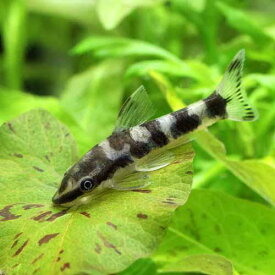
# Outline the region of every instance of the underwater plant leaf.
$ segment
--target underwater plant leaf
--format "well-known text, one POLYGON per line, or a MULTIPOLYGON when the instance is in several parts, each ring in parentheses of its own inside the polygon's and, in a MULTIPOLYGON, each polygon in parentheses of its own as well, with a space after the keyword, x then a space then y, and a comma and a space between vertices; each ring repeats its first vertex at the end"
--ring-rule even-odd
POLYGON ((75 119, 73 112, 65 110, 62 105, 59 99, 55 97, 51 96, 40 96, 28 93, 15 90, 8 90, 4 88, 0 88, 0 108, 1 112, 0 117, 0 124, 4 123, 5 121, 10 120, 19 115, 25 112, 38 108, 43 108, 49 112, 69 127, 73 135, 77 140, 79 147, 82 148, 88 149, 91 144, 89 144, 90 140, 80 134, 82 130, 80 125, 79 120, 75 119))
POLYGON ((94 56, 102 58, 115 57, 129 57, 150 56, 157 57, 173 61, 176 61, 180 62, 180 59, 173 54, 166 50, 160 47, 145 41, 126 38, 120 37, 93 36, 87 38, 83 40, 74 47, 71 51, 71 53, 77 55, 91 52, 94 56))
POLYGON ((12 121, 3 124, 0 129, 0 192, 1 196, 0 207, 0 257, 1 269, 8 274, 31 274, 35 272, 39 274, 58 274, 64 271, 70 274, 86 273, 91 274, 108 274, 118 272, 126 268, 137 259, 149 256, 161 240, 169 223, 171 215, 178 206, 186 202, 191 188, 193 151, 190 144, 182 147, 174 152, 178 156, 171 165, 150 174, 155 183, 146 188, 124 192, 109 190, 86 206, 67 208, 53 207, 51 200, 66 169, 77 160, 78 156, 76 148, 76 144, 66 128, 46 111, 40 110, 34 110, 20 116, 12 121))
POLYGON ((231 262, 224 257, 219 255, 203 254, 195 254, 187 256, 176 262, 165 266, 160 270, 163 272, 196 272, 211 275, 215 274, 216 275, 235 275, 233 267, 231 262))
MULTIPOLYGON (((267 163, 263 160, 259 159, 242 160, 240 161, 230 160, 226 155, 224 144, 206 129, 198 132, 194 135, 196 141, 201 147, 204 150, 214 158, 223 163, 223 165, 248 186, 255 191, 262 197, 271 204, 275 206, 275 186, 273 183, 275 176, 275 168, 267 163)), ((161 74, 157 72, 151 72, 150 74, 159 86, 163 93, 168 103, 174 111, 186 106, 176 94, 172 86, 166 78, 161 74)))
POLYGON ((220 2, 216 2, 216 5, 221 12, 225 17, 229 25, 236 29, 242 33, 248 34, 250 36, 256 41, 261 41, 261 43, 271 42, 272 41, 271 37, 267 34, 265 33, 264 29, 258 26, 247 14, 240 10, 232 7, 223 2, 219 1, 220 2))
POLYGON ((206 150, 209 154, 223 163, 231 172, 272 205, 275 205, 275 185, 273 184, 275 176, 275 168, 271 165, 260 159, 240 160, 242 161, 231 160, 228 158, 226 156, 224 144, 208 131, 200 131, 197 136, 197 140, 204 150, 206 150))
POLYGON ((149 75, 152 71, 156 71, 168 75, 180 77, 189 77, 194 79, 198 81, 202 85, 206 85, 213 84, 213 72, 206 65, 201 62, 194 60, 183 60, 185 61, 180 60, 176 62, 168 60, 148 60, 144 61, 137 62, 130 66, 126 73, 126 77, 139 76, 149 75))
POLYGON ((145 258, 147 259, 140 259, 135 262, 131 265, 125 270, 119 273, 119 275, 132 275, 136 274, 141 275, 156 275, 157 273, 157 267, 155 263, 149 258, 145 258))
POLYGON ((88 25, 95 24, 99 25, 99 21, 94 19, 96 19, 95 5, 95 1, 69 1, 47 0, 27 0, 26 3, 27 8, 32 12, 37 13, 45 14, 58 17, 65 18, 75 21, 84 25, 88 25))
MULTIPOLYGON (((162 271, 172 271, 172 266, 175 272, 177 263, 190 256, 193 257, 192 264, 195 265, 194 256, 202 254, 213 255, 217 256, 220 255, 224 257, 233 264, 235 269, 242 274, 264 275, 273 273, 275 266, 274 258, 275 254, 274 246, 275 238, 274 232, 275 228, 275 210, 257 203, 235 198, 220 192, 216 192, 207 190, 193 190, 187 203, 184 207, 179 208, 174 215, 166 236, 160 245, 152 259, 160 266, 162 271)), ((199 260, 198 266, 202 263, 199 260)))
POLYGON ((82 73, 74 75, 69 81, 61 97, 61 104, 66 111, 76 120, 83 131, 73 131, 73 134, 77 139, 81 154, 85 153, 87 151, 94 145, 112 133, 122 101, 123 91, 121 73, 122 75, 123 64, 111 60, 92 67, 82 73))
POLYGON ((165 0, 130 0, 132 1, 126 0, 97 0, 96 7, 96 8, 99 18, 105 29, 110 30, 114 28, 128 15, 136 9, 136 8, 145 6, 146 7, 158 4, 164 1, 165 0))

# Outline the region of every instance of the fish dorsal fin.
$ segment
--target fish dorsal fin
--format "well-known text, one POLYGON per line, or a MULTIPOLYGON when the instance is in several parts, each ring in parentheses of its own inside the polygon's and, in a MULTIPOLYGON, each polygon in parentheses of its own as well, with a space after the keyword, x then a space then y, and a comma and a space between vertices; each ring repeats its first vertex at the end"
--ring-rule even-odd
POLYGON ((118 132, 132 127, 143 123, 149 120, 153 116, 155 112, 153 106, 145 89, 144 86, 140 86, 125 102, 121 108, 119 113, 114 132, 118 132))

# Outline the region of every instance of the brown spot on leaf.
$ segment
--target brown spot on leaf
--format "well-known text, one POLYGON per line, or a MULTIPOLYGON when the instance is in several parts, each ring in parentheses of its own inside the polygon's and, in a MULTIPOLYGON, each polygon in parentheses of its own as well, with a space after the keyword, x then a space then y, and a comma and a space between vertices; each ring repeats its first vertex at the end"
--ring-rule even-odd
POLYGON ((19 153, 14 153, 13 155, 18 158, 23 158, 23 155, 19 153))
POLYGON ((131 191, 133 192, 146 193, 151 193, 152 191, 153 190, 145 189, 135 189, 131 191))
POLYGON ((114 249, 114 250, 117 254, 121 255, 121 253, 114 244, 110 243, 105 237, 98 232, 97 233, 98 235, 103 242, 103 243, 105 247, 114 249))
POLYGON ((32 261, 32 264, 34 264, 44 256, 44 253, 42 253, 32 261))
POLYGON ((20 254, 26 246, 28 244, 29 240, 28 240, 24 242, 21 247, 17 250, 13 256, 14 257, 20 254))
POLYGON ((90 214, 86 212, 80 212, 80 214, 87 217, 88 218, 90 218, 90 214))
POLYGON ((64 263, 64 265, 59 269, 63 272, 65 269, 70 268, 70 263, 66 262, 68 263, 64 263))
POLYGON ((33 168, 39 172, 44 172, 44 170, 36 166, 33 166, 33 168))
POLYGON ((51 126, 49 122, 46 122, 44 125, 44 126, 46 129, 50 129, 51 126))
POLYGON ((214 250, 215 252, 220 253, 222 251, 221 248, 217 247, 215 247, 214 250))
POLYGON ((192 175, 193 175, 193 172, 191 171, 186 171, 185 174, 192 175))
POLYGON ((166 199, 168 200, 166 201, 164 201, 162 202, 168 204, 173 205, 177 205, 177 203, 171 200, 166 199))
POLYGON ((41 204, 26 204, 28 205, 24 205, 23 208, 24 210, 28 210, 32 208, 39 208, 45 206, 41 204))
POLYGON ((48 243, 51 239, 55 238, 58 234, 59 236, 59 233, 52 233, 54 234, 50 234, 46 235, 38 241, 39 246, 41 246, 43 244, 48 243))
POLYGON ((65 137, 68 137, 69 135, 69 133, 67 133, 66 132, 65 137))
POLYGON ((219 225, 216 224, 214 230, 215 228, 215 232, 219 235, 222 233, 219 225))
POLYGON ((11 247, 12 248, 16 246, 18 242, 18 240, 15 240, 11 247))
POLYGON ((41 269, 39 268, 38 268, 34 270, 33 273, 34 274, 35 274, 41 269))
POLYGON ((56 213, 50 216, 46 221, 47 221, 51 222, 64 215, 67 213, 67 210, 63 210, 61 211, 56 213))
POLYGON ((47 161, 50 162, 50 159, 48 155, 46 155, 44 156, 47 161))
POLYGON ((96 242, 95 252, 98 254, 102 253, 101 252, 101 246, 97 243, 96 242))
POLYGON ((57 257, 56 262, 58 262, 62 259, 60 257, 57 257))
POLYGON ((114 224, 110 222, 106 222, 106 224, 115 229, 116 231, 117 229, 117 225, 114 224))
POLYGON ((17 239, 21 234, 22 236, 23 232, 19 232, 21 233, 16 234, 14 238, 15 239, 17 239))
POLYGON ((12 131, 13 133, 17 133, 16 132, 13 127, 13 126, 10 122, 8 123, 7 124, 7 125, 11 132, 12 131))
MULTIPOLYGON (((15 263, 12 267, 13 269, 17 267, 19 264, 18 262, 16 265, 15 263)), ((3 275, 4 275, 4 274, 3 273, 3 275)))
POLYGON ((142 219, 146 219, 149 217, 145 214, 139 213, 137 215, 138 218, 142 219))
POLYGON ((60 249, 59 254, 61 254, 65 251, 63 250, 61 250, 60 249))
POLYGON ((46 212, 45 212, 39 215, 32 218, 32 219, 36 221, 40 221, 44 219, 44 218, 52 213, 52 211, 48 211, 46 212))
POLYGON ((22 215, 15 215, 10 212, 10 209, 16 204, 11 204, 13 205, 9 205, 0 210, 0 216, 4 217, 1 219, 0 220, 0 221, 4 221, 13 220, 18 218, 22 215))

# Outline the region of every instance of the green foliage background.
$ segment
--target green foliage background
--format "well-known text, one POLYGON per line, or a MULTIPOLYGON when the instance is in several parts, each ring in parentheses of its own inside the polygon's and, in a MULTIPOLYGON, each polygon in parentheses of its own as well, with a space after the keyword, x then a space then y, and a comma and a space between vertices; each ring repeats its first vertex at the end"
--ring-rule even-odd
POLYGON ((119 108, 126 97, 142 84, 146 87, 158 110, 157 117, 207 96, 217 85, 227 64, 239 49, 246 48, 246 61, 244 73, 244 86, 253 104, 259 111, 259 120, 252 123, 221 121, 208 131, 201 132, 193 143, 195 151, 193 189, 188 203, 177 210, 165 238, 151 258, 141 260, 133 264, 124 274, 149 274, 171 272, 199 272, 207 274, 257 274, 272 275, 275 269, 274 244, 275 211, 273 207, 275 203, 275 134, 274 130, 275 106, 275 2, 271 0, 258 1, 216 0, 131 0, 60 1, 54 0, 0 0, 0 124, 34 108, 44 108, 67 126, 77 141, 80 152, 84 152, 111 133, 119 108))

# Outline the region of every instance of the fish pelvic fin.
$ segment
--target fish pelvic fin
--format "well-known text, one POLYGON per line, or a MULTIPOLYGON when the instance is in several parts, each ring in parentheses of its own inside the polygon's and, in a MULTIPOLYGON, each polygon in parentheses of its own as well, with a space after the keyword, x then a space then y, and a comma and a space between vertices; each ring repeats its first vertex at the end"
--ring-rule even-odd
POLYGON ((216 91, 209 98, 213 97, 223 103, 225 110, 225 117, 223 118, 228 118, 232 120, 241 121, 253 121, 257 119, 258 115, 256 110, 251 106, 249 102, 245 91, 242 87, 242 76, 243 66, 245 58, 245 49, 241 49, 235 56, 227 68, 227 69, 222 80, 216 89, 216 91))

